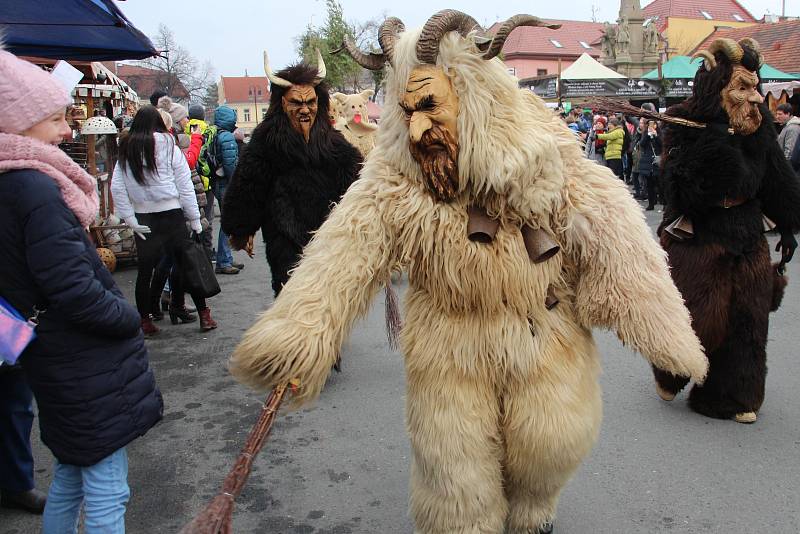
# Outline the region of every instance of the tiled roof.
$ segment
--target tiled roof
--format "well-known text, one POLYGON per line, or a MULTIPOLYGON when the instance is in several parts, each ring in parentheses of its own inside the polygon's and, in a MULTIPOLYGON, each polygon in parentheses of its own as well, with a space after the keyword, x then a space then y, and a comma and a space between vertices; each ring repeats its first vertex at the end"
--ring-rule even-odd
POLYGON ((800 20, 793 20, 774 23, 765 23, 747 27, 719 29, 708 36, 692 53, 707 48, 713 40, 723 37, 731 38, 737 41, 747 37, 754 39, 759 43, 765 63, 786 73, 800 73, 800 33, 800 20))
MULTIPOLYGON (((162 88, 167 85, 164 78, 168 75, 165 72, 139 66, 117 63, 115 74, 133 88, 141 99, 146 99, 157 90, 162 88)), ((172 84, 174 88, 170 96, 179 100, 185 99, 189 97, 189 93, 180 81, 176 80, 174 84, 172 84)))
MULTIPOLYGON (((592 42, 599 40, 603 33, 603 24, 583 21, 559 20, 547 19, 550 23, 562 24, 561 28, 554 30, 542 27, 518 27, 509 36, 503 46, 502 53, 507 60, 522 56, 579 57, 583 52, 595 57, 599 57, 601 51, 598 46, 592 46, 592 42), (584 47, 581 42, 585 43, 589 48, 584 47)), ((496 28, 492 27, 490 32, 496 28)))
POLYGON ((656 0, 641 9, 646 18, 658 17, 658 30, 663 30, 669 17, 730 22, 758 22, 737 0, 656 0), (705 16, 703 12, 709 15, 711 19, 705 16))
POLYGON ((269 102, 270 95, 268 78, 256 76, 232 77, 223 77, 221 79, 223 86, 224 97, 227 103, 245 103, 254 101, 253 91, 255 91, 255 97, 259 103, 265 103, 269 102))

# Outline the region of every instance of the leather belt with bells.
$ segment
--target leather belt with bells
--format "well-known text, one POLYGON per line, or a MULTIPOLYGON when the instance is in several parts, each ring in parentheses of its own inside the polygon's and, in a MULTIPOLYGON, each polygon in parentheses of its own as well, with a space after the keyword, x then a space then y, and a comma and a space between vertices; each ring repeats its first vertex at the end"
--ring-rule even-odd
MULTIPOLYGON (((525 223, 521 229, 524 244, 530 260, 535 263, 541 263, 548 260, 560 251, 560 247, 546 231, 540 228, 535 229, 525 223)), ((469 240, 482 243, 492 243, 500 225, 500 220, 490 218, 483 208, 471 205, 468 209, 468 220, 467 231, 469 240)), ((546 309, 551 310, 559 303, 552 284, 548 288, 545 303, 546 309)))

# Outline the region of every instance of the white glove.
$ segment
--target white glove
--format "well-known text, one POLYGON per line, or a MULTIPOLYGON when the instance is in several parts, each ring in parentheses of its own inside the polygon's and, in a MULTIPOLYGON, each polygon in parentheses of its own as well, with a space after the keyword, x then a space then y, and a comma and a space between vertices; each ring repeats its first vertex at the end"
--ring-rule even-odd
POLYGON ((203 232, 202 224, 201 223, 200 219, 194 219, 189 222, 191 230, 196 233, 199 234, 203 232))
POLYGON ((141 240, 146 240, 145 234, 151 233, 151 229, 147 226, 143 225, 140 225, 136 217, 134 216, 123 219, 125 223, 141 240))

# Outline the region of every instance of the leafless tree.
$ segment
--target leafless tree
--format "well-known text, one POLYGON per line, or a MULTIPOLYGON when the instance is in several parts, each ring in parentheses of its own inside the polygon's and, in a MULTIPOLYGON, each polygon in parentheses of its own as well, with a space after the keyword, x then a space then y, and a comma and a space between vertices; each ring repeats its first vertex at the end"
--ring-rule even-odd
POLYGON ((210 61, 204 61, 201 65, 191 54, 187 49, 178 44, 171 29, 164 24, 160 24, 156 35, 151 37, 156 48, 162 53, 158 56, 142 60, 140 65, 157 71, 157 85, 178 100, 201 101, 205 95, 207 88, 215 76, 214 68, 210 61))

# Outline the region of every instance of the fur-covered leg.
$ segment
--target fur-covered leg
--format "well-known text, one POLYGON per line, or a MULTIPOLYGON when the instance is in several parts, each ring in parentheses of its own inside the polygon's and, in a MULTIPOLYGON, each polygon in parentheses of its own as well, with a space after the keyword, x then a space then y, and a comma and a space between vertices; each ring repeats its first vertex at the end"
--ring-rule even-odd
POLYGON ((673 397, 683 389, 688 383, 691 380, 687 377, 678 376, 653 366, 652 368, 657 387, 660 388, 659 395, 665 400, 672 400, 669 396, 673 397))
POLYGON ((602 406, 594 348, 589 342, 569 343, 559 340, 544 355, 543 364, 530 376, 510 384, 504 399, 504 434, 506 445, 505 476, 507 497, 509 502, 508 534, 520 534, 547 532, 548 524, 554 520, 559 494, 581 462, 591 449, 598 435, 602 414, 602 406))
MULTIPOLYGON (((411 512, 418 534, 502 534, 507 510, 506 500, 503 494, 500 461, 501 452, 498 417, 499 409, 491 379, 483 376, 468 376, 448 363, 453 357, 444 349, 431 360, 442 362, 440 367, 421 370, 408 369, 407 423, 413 450, 413 459, 411 471, 411 512)), ((415 355, 408 354, 409 361, 415 359, 415 355)))
POLYGON ((690 407, 697 412, 710 417, 728 419, 739 413, 757 412, 763 403, 766 374, 766 346, 768 330, 768 317, 772 304, 773 276, 765 241, 753 255, 736 258, 733 271, 733 283, 737 289, 731 296, 727 336, 719 349, 709 353, 710 370, 706 382, 701 386, 694 386, 690 396, 690 407))

